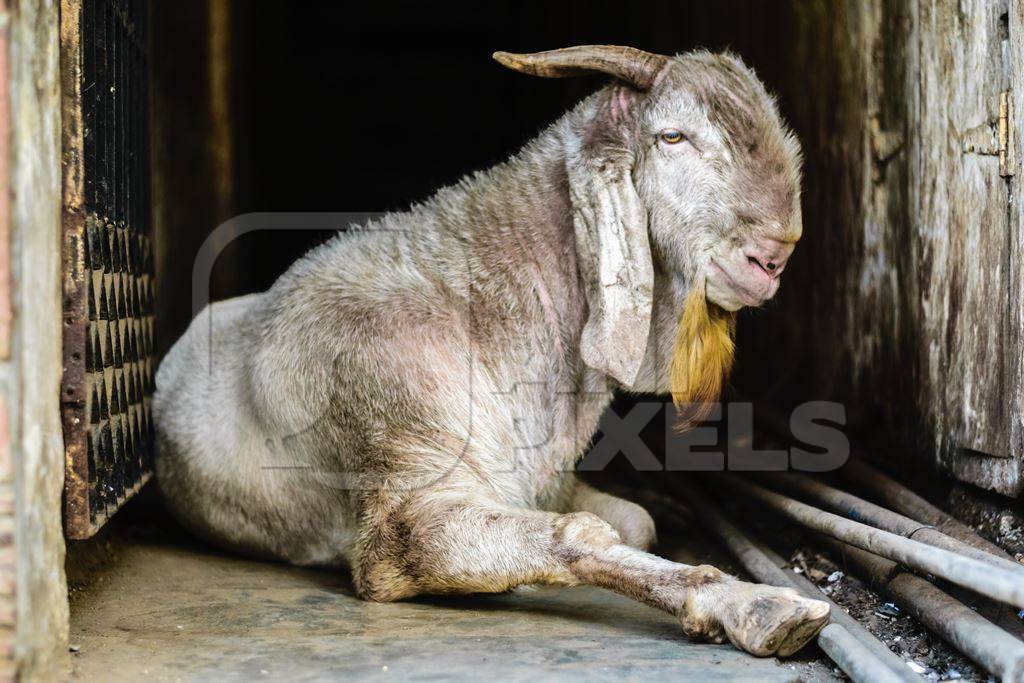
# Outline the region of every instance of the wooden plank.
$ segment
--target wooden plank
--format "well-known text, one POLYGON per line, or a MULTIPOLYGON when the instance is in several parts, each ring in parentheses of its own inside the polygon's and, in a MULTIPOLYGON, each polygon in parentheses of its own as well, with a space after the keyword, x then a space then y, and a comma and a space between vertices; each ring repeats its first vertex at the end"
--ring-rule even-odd
MULTIPOLYGON (((8 90, 5 86, 0 88, 0 360, 10 360, 13 319, 10 212, 10 148, 9 144, 10 128, 10 96, 8 90)), ((8 53, 9 47, 8 33, 9 13, 7 0, 0 0, 0 16, 5 17, 0 29, 0 85, 6 84, 9 77, 8 53)))
POLYGON ((10 159, 12 257, 16 274, 14 339, 11 363, 0 363, 1 391, 8 396, 17 524, 15 544, 17 569, 15 653, 18 681, 45 681, 61 679, 67 655, 68 604, 64 568, 65 545, 60 516, 64 469, 60 414, 62 300, 61 283, 61 141, 59 43, 59 22, 54 1, 20 0, 10 4, 9 90, 11 101, 10 159))
POLYGON ((862 122, 858 208, 859 213, 846 228, 854 248, 839 269, 847 280, 845 298, 840 307, 854 316, 846 334, 852 369, 851 418, 856 426, 869 433, 880 427, 899 444, 913 443, 916 436, 908 426, 919 423, 914 419, 920 372, 918 357, 920 326, 918 283, 911 274, 917 271, 917 252, 911 247, 914 231, 910 176, 914 152, 920 142, 914 122, 918 112, 917 19, 914 4, 898 0, 876 0, 859 4, 859 42, 857 49, 863 99, 857 114, 862 122))
MULTIPOLYGON (((15 660, 15 630, 17 625, 16 602, 17 572, 15 534, 15 515, 14 466, 11 449, 11 429, 7 395, 0 393, 0 680, 15 680, 17 676, 15 660)), ((11 231, 10 210, 11 192, 10 175, 11 139, 10 98, 8 84, 10 75, 8 58, 10 18, 8 0, 0 0, 0 96, 0 361, 10 361, 14 319, 11 261, 11 231)))

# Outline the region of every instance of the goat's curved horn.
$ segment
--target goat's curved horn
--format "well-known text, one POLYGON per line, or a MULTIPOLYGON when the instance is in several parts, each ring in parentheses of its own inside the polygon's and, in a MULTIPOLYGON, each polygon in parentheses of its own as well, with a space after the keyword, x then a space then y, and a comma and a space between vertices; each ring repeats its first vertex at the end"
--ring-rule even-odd
POLYGON ((532 75, 550 78, 562 78, 591 73, 606 73, 631 84, 641 90, 647 90, 653 85, 658 74, 668 62, 668 57, 625 46, 601 45, 586 45, 529 54, 517 54, 505 52, 494 52, 492 57, 505 67, 532 75))

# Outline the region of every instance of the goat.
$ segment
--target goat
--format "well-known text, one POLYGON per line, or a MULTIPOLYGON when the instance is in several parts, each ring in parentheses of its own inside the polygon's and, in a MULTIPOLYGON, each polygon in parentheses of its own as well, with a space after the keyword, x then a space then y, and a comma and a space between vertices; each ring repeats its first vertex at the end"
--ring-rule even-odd
POLYGON ((711 566, 684 566, 645 552, 655 540, 654 522, 642 507, 591 488, 573 472, 615 390, 670 393, 679 402, 703 404, 716 399, 731 365, 735 311, 770 299, 801 231, 799 146, 758 77, 735 56, 701 51, 669 57, 618 46, 583 46, 525 55, 495 53, 496 61, 518 71, 549 78, 600 72, 615 78, 547 128, 508 161, 464 178, 420 204, 336 236, 302 257, 268 291, 213 304, 204 309, 161 363, 153 405, 157 434, 156 481, 171 510, 193 531, 230 549, 305 565, 347 566, 359 597, 378 602, 426 594, 506 591, 523 584, 597 585, 675 614, 688 637, 731 643, 755 655, 790 655, 815 636, 828 620, 828 605, 785 589, 743 582, 711 566))

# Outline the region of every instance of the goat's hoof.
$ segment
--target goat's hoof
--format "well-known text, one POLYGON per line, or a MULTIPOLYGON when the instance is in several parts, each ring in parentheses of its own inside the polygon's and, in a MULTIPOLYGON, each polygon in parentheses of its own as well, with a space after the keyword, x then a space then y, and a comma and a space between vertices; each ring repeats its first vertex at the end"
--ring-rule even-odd
POLYGON ((726 634, 735 646, 757 656, 789 656, 801 649, 819 633, 829 621, 830 608, 828 603, 804 597, 792 589, 748 584, 744 589, 729 599, 721 621, 726 634))

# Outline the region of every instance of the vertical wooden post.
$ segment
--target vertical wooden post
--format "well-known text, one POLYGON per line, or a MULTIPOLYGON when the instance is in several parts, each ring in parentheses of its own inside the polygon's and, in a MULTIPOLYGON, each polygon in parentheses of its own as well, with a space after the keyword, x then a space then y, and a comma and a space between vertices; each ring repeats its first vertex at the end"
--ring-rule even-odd
MULTIPOLYGON (((6 395, 0 393, 0 681, 16 680, 15 647, 17 567, 15 541, 15 513, 14 470, 11 451, 10 417, 6 395)), ((8 0, 0 0, 0 362, 10 362, 13 312, 11 277, 10 172, 10 115, 8 41, 9 13, 8 0)))
MULTIPOLYGON (((5 400, 9 418, 9 451, 14 474, 14 506, 1 507, 0 548, 14 546, 15 578, 0 585, 15 585, 13 618, 8 617, 7 624, 14 622, 13 663, 6 672, 23 680, 55 680, 63 677, 67 661, 68 607, 64 567, 65 545, 61 521, 61 504, 64 476, 64 453, 60 412, 60 386, 62 361, 61 240, 61 144, 59 37, 59 4, 52 0, 22 0, 6 4, 9 12, 3 16, 9 39, 7 77, 0 82, 10 98, 9 132, 2 139, 9 144, 10 182, 2 191, 9 199, 11 272, 17 273, 17 286, 13 291, 10 360, 0 360, 0 394, 5 400)), ((1 567, 0 575, 11 576, 1 567)))

